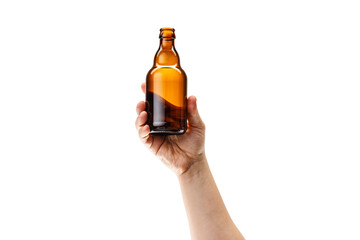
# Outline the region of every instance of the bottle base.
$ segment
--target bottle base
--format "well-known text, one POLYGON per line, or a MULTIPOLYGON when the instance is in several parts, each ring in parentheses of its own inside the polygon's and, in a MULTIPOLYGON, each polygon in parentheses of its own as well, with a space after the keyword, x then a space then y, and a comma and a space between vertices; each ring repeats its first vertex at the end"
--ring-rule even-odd
POLYGON ((186 128, 184 131, 184 129, 178 130, 155 130, 155 129, 150 131, 150 134, 155 135, 181 135, 185 133, 186 132, 186 128))

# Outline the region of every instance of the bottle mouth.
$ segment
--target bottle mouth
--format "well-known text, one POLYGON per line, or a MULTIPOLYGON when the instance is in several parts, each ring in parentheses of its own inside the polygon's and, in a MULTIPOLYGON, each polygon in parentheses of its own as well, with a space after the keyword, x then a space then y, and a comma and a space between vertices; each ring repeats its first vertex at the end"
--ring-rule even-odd
POLYGON ((160 32, 159 38, 174 39, 176 38, 175 35, 175 29, 173 28, 162 28, 161 27, 160 32))

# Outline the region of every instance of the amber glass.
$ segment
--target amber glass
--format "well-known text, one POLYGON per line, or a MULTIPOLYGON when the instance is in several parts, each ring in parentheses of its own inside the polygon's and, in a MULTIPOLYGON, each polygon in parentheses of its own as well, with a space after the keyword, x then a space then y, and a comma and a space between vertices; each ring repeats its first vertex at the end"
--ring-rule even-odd
POLYGON ((146 106, 148 115, 148 119, 147 123, 150 127, 150 134, 159 134, 163 135, 170 134, 182 134, 186 132, 187 126, 186 105, 187 107, 187 78, 185 72, 180 66, 179 56, 174 46, 175 34, 173 28, 162 28, 160 31, 160 45, 158 50, 155 55, 153 67, 149 71, 146 78, 146 106))

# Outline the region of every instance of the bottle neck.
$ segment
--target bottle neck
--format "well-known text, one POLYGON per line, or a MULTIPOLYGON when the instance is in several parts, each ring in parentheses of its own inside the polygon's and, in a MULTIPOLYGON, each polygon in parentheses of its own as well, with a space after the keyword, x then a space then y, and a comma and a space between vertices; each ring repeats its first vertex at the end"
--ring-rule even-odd
POLYGON ((167 50, 175 49, 174 42, 175 39, 169 38, 161 38, 160 41, 160 48, 163 49, 169 49, 167 50))
POLYGON ((175 38, 160 38, 160 45, 158 50, 155 56, 154 63, 154 67, 165 66, 180 67, 180 62, 179 57, 175 48, 174 42, 175 38))

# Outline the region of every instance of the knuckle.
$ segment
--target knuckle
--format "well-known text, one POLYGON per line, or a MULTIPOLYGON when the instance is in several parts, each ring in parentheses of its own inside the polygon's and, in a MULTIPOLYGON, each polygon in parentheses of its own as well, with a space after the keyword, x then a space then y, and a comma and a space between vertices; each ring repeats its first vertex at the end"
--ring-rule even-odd
POLYGON ((139 127, 138 131, 138 135, 141 139, 142 135, 142 127, 139 127))
POLYGON ((138 125, 139 117, 137 117, 135 121, 135 127, 138 128, 139 126, 138 127, 139 123, 138 125))

